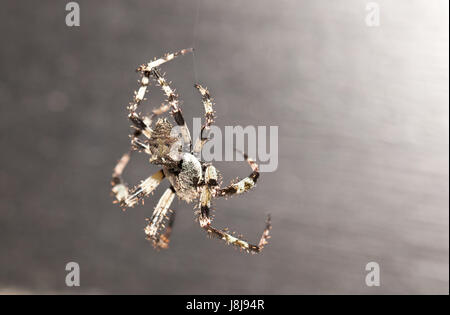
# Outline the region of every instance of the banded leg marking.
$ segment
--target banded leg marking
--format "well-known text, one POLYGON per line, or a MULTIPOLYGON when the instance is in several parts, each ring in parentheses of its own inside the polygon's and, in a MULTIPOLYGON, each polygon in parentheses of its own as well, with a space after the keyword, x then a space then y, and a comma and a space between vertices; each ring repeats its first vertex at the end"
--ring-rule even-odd
POLYGON ((244 157, 249 164, 252 169, 252 173, 247 177, 243 179, 236 183, 230 185, 224 188, 217 189, 215 192, 215 197, 224 197, 231 196, 237 194, 241 194, 255 187, 257 181, 260 175, 259 170, 258 164, 245 153, 243 153, 244 157))
POLYGON ((165 228, 164 220, 167 218, 168 211, 171 204, 175 196, 175 192, 173 188, 169 187, 163 194, 154 210, 152 217, 148 221, 148 223, 145 229, 146 238, 152 242, 154 247, 161 247, 157 245, 160 244, 161 239, 160 234, 161 230, 165 228))
MULTIPOLYGON (((137 68, 137 71, 142 73, 142 77, 140 81, 140 86, 137 92, 135 90, 133 102, 128 106, 129 112, 129 118, 137 129, 138 130, 136 136, 142 133, 149 138, 151 137, 151 121, 153 117, 141 117, 140 114, 136 113, 137 108, 142 100, 144 100, 150 82, 149 78, 153 69, 181 55, 184 55, 190 52, 194 52, 192 48, 187 48, 174 53, 169 53, 158 59, 155 58, 154 60, 146 64, 142 65, 137 68)), ((161 113, 167 110, 164 105, 157 109, 152 112, 155 114, 161 113)))
POLYGON ((155 58, 154 60, 146 64, 144 64, 138 67, 137 70, 141 72, 150 71, 154 68, 158 67, 163 64, 174 59, 175 58, 179 56, 185 55, 185 54, 193 52, 193 48, 186 48, 188 49, 183 49, 174 53, 168 53, 166 54, 162 57, 158 59, 155 58))
POLYGON ((207 231, 209 235, 223 240, 228 244, 234 245, 241 249, 254 254, 259 253, 263 250, 264 246, 268 244, 268 239, 270 238, 271 222, 270 215, 268 215, 266 220, 264 229, 258 245, 251 244, 246 241, 241 239, 230 234, 224 230, 219 230, 215 228, 210 225, 202 226, 207 231))
POLYGON ((224 240, 228 244, 234 245, 243 250, 253 253, 260 253, 266 244, 267 244, 270 237, 269 233, 271 228, 270 215, 267 217, 265 227, 259 242, 257 245, 252 244, 240 238, 234 236, 230 234, 225 230, 220 230, 211 226, 211 220, 209 215, 210 209, 210 201, 212 196, 209 191, 209 189, 206 185, 202 187, 202 191, 200 199, 200 207, 199 222, 201 227, 211 236, 224 240))
POLYGON ((205 88, 198 84, 196 84, 195 87, 200 93, 202 96, 202 101, 204 106, 205 114, 205 122, 202 126, 199 137, 196 142, 193 151, 195 156, 200 153, 205 143, 209 140, 208 138, 210 127, 214 122, 213 103, 207 88, 205 88))
POLYGON ((122 208, 132 207, 140 200, 151 193, 159 184, 162 180, 164 178, 164 174, 162 170, 157 172, 140 183, 137 187, 132 190, 129 189, 127 185, 123 182, 122 178, 122 174, 130 159, 130 153, 125 153, 119 161, 116 166, 113 173, 112 178, 112 191, 117 201, 122 208))
POLYGON ((217 173, 214 166, 210 165, 205 169, 205 183, 202 187, 199 203, 200 203, 199 223, 202 228, 207 231, 210 236, 213 236, 223 240, 228 244, 234 245, 248 252, 259 253, 267 243, 267 241, 270 237, 269 232, 271 228, 270 220, 270 216, 267 217, 265 228, 258 244, 259 245, 254 245, 247 242, 230 234, 225 230, 219 230, 211 226, 211 219, 210 215, 212 192, 217 184, 217 173))
POLYGON ((157 68, 153 68, 151 73, 160 87, 161 87, 168 99, 167 101, 172 109, 171 113, 174 119, 178 126, 180 126, 183 139, 184 143, 189 143, 192 148, 192 142, 189 130, 187 126, 183 117, 181 109, 179 106, 179 101, 178 96, 157 68))
POLYGON ((173 225, 175 220, 176 212, 173 210, 168 209, 168 217, 166 230, 164 232, 160 237, 157 244, 156 248, 167 249, 169 246, 171 233, 173 228, 173 225))
POLYGON ((144 100, 148 87, 150 83, 150 72, 143 72, 143 75, 140 81, 140 86, 137 92, 135 90, 133 100, 128 107, 129 113, 128 117, 133 124, 136 129, 134 136, 135 137, 139 136, 142 132, 147 138, 150 138, 152 133, 151 126, 151 118, 146 116, 142 117, 137 111, 138 107, 143 99, 144 100))
POLYGON ((121 176, 130 159, 130 153, 125 153, 118 162, 115 167, 113 172, 111 185, 112 183, 112 191, 116 198, 118 202, 124 201, 128 196, 128 187, 124 184, 121 176))

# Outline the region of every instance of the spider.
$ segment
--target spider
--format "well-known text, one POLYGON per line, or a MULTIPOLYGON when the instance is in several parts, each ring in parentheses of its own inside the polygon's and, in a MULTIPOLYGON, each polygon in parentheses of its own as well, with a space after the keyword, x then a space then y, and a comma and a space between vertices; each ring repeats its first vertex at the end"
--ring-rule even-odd
POLYGON ((224 240, 227 244, 231 244, 246 252, 259 253, 267 243, 271 226, 269 214, 266 219, 265 228, 257 245, 251 244, 225 229, 221 230, 211 226, 212 220, 210 214, 212 198, 221 197, 227 197, 244 193, 254 187, 260 174, 258 164, 246 154, 242 153, 252 170, 249 176, 239 181, 230 183, 227 187, 220 187, 219 173, 213 165, 198 158, 203 146, 208 140, 207 136, 214 119, 213 103, 208 90, 200 85, 195 83, 195 88, 200 92, 205 112, 205 121, 201 128, 200 134, 194 146, 181 111, 179 98, 161 72, 159 66, 179 56, 192 52, 192 47, 173 53, 169 53, 160 58, 138 67, 136 71, 142 75, 139 88, 134 94, 133 100, 127 108, 129 112, 128 117, 132 122, 134 130, 131 136, 131 149, 123 155, 115 167, 112 176, 112 191, 116 200, 123 209, 134 206, 154 191, 165 177, 169 182, 171 186, 165 191, 157 204, 151 217, 147 222, 145 229, 146 238, 151 241, 155 249, 168 248, 171 233, 175 217, 175 212, 169 209, 175 195, 188 203, 195 202, 197 206, 196 217, 200 225, 210 236, 224 240), (122 174, 130 159, 132 151, 144 152, 150 155, 150 163, 161 166, 160 170, 131 189, 122 181, 122 174), (151 76, 167 97, 167 103, 153 110, 151 115, 144 116, 137 112, 138 107, 145 98, 150 82, 151 76), (156 117, 169 110, 179 129, 179 133, 176 137, 171 133, 173 126, 166 118, 158 118, 154 125, 152 124, 156 117), (189 145, 189 152, 185 152, 180 140, 189 145))

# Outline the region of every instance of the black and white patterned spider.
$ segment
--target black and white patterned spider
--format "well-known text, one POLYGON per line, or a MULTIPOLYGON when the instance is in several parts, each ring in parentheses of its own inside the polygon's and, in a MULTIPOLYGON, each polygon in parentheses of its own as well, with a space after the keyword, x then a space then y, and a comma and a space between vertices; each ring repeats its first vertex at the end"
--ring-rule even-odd
POLYGON ((267 218, 265 228, 258 245, 254 245, 229 233, 227 229, 221 230, 214 228, 211 224, 210 210, 211 206, 211 199, 217 197, 226 197, 243 193, 254 187, 259 176, 258 165, 244 153, 243 154, 253 171, 248 177, 222 188, 219 182, 220 176, 214 166, 197 158, 207 140, 207 135, 214 120, 213 103, 207 89, 197 84, 195 86, 201 94, 205 112, 205 120, 198 139, 193 148, 189 131, 183 118, 178 97, 165 79, 159 68, 160 65, 177 57, 193 51, 192 49, 184 49, 178 52, 167 54, 160 58, 138 67, 137 71, 142 74, 138 91, 134 93, 133 102, 128 106, 129 118, 133 124, 134 132, 131 136, 131 150, 124 154, 115 167, 112 177, 112 192, 122 208, 132 207, 154 190, 165 177, 169 180, 170 186, 164 193, 155 207, 152 217, 148 219, 145 231, 147 239, 151 241, 155 248, 167 248, 176 212, 168 210, 175 196, 189 203, 195 200, 199 209, 196 213, 201 227, 211 236, 216 237, 245 251, 255 253, 259 253, 267 243, 271 227, 269 215, 267 218), (150 163, 163 167, 131 190, 124 183, 121 176, 130 159, 131 151, 145 152, 150 155, 150 163), (137 112, 138 107, 145 98, 150 82, 150 76, 160 86, 167 97, 167 103, 154 110, 151 116, 144 116, 137 112), (181 137, 173 136, 172 132, 172 124, 166 119, 159 118, 152 127, 152 123, 155 117, 169 110, 179 128, 181 137), (189 152, 183 152, 183 146, 179 143, 189 143, 189 152))

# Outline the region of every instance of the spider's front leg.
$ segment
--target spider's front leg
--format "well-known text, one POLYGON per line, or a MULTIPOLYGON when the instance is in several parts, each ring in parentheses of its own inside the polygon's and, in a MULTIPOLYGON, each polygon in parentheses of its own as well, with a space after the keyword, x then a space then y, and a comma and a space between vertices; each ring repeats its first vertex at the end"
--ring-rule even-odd
POLYGON ((137 71, 142 73, 142 77, 140 81, 140 88, 135 92, 133 100, 128 107, 129 111, 129 118, 135 127, 136 131, 134 137, 138 136, 142 133, 148 138, 150 138, 152 133, 151 126, 152 120, 154 116, 169 110, 166 104, 153 111, 153 115, 151 117, 141 116, 137 111, 138 107, 143 99, 144 100, 148 87, 150 84, 150 76, 156 67, 157 67, 168 61, 172 60, 178 56, 186 54, 193 51, 192 47, 173 53, 166 54, 162 57, 146 64, 142 65, 137 68, 137 71))
MULTIPOLYGON (((136 69, 143 74, 143 77, 147 78, 152 75, 167 97, 169 106, 163 105, 158 109, 153 111, 153 116, 165 112, 170 108, 172 109, 171 113, 182 132, 184 142, 189 144, 192 149, 192 142, 190 136, 189 130, 186 125, 179 105, 178 96, 170 86, 161 73, 158 68, 159 66, 180 56, 193 52, 193 48, 187 48, 174 53, 169 53, 158 59, 156 59, 146 64, 140 66, 136 69)), ((141 89, 136 93, 137 99, 142 99, 145 94, 145 88, 141 86, 141 89)), ((141 128, 142 124, 137 120, 137 128, 141 128)), ((143 82, 148 85, 148 81, 143 79, 143 82)))
POLYGON ((179 104, 178 96, 175 92, 170 86, 170 85, 161 73, 158 68, 153 68, 150 72, 160 86, 167 97, 167 100, 172 110, 171 113, 175 121, 180 128, 184 143, 189 143, 191 149, 192 147, 192 142, 189 130, 183 117, 181 108, 179 104))
POLYGON ((140 86, 138 90, 134 94, 133 100, 127 108, 130 111, 128 116, 130 120, 133 124, 136 129, 133 137, 135 138, 139 136, 140 134, 144 134, 147 138, 151 137, 152 132, 151 128, 152 118, 144 116, 137 112, 139 106, 142 101, 145 97, 147 89, 150 84, 150 72, 146 71, 148 72, 144 72, 140 81, 140 86))
POLYGON ((192 48, 186 48, 188 49, 183 49, 174 53, 168 53, 163 56, 163 57, 156 59, 156 58, 152 61, 146 64, 141 65, 138 69, 138 71, 149 71, 169 61, 170 61, 179 56, 182 56, 189 53, 191 53, 195 50, 192 48))
POLYGON ((169 209, 170 206, 176 194, 175 190, 172 186, 166 190, 160 199, 156 207, 155 208, 151 218, 147 219, 148 223, 145 229, 146 238, 151 241, 154 247, 158 249, 167 249, 170 241, 170 236, 172 229, 175 217, 175 212, 169 209), (160 232, 165 229, 163 234, 160 232), (167 221, 165 225, 166 219, 167 221))
POLYGON ((269 214, 266 220, 266 224, 258 245, 251 244, 246 241, 229 234, 226 230, 221 230, 214 228, 211 224, 210 212, 213 186, 217 184, 217 174, 213 166, 208 166, 205 173, 205 183, 202 187, 200 198, 200 209, 199 222, 201 227, 208 232, 209 235, 223 240, 228 244, 231 244, 248 252, 255 253, 260 253, 265 245, 267 244, 270 237, 269 234, 271 227, 270 216, 269 214))
POLYGON ((140 184, 131 190, 128 187, 122 180, 122 174, 130 159, 130 153, 125 153, 119 161, 116 166, 113 173, 112 178, 112 191, 117 200, 121 207, 125 208, 129 207, 133 207, 140 200, 151 193, 159 184, 165 176, 162 170, 160 170, 140 183, 140 184))

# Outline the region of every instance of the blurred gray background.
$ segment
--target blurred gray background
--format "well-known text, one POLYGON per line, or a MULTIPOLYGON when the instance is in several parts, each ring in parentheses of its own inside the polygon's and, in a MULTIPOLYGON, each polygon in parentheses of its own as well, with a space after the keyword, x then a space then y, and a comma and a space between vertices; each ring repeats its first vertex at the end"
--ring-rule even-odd
MULTIPOLYGON (((67 1, 7 1, 1 1, 0 144, 0 293, 287 294, 326 294, 449 293, 449 134, 448 1, 379 1, 381 26, 372 28, 365 25, 367 1, 265 1, 205 1, 80 1, 81 26, 69 28, 65 23, 67 1), (123 212, 112 201, 109 182, 113 166, 129 145, 127 112, 125 108, 137 86, 136 66, 164 53, 194 46, 195 56, 189 55, 163 66, 183 100, 183 111, 189 124, 204 111, 193 85, 196 80, 208 86, 216 101, 217 125, 279 125, 279 166, 276 172, 263 174, 256 190, 243 196, 215 202, 216 225, 238 231, 254 242, 259 238, 266 212, 273 213, 272 242, 261 255, 246 255, 207 237, 194 220, 192 206, 176 200, 173 207, 178 211, 170 249, 157 253, 144 238, 144 222, 167 185, 161 185, 145 205, 123 212), (372 260, 381 265, 381 288, 365 286, 365 265, 372 260), (81 287, 65 287, 66 262, 77 261, 81 268, 81 287)), ((132 185, 158 169, 137 154, 124 175, 132 185)), ((248 174, 248 166, 243 162, 216 162, 226 180, 248 174)), ((158 88, 152 88, 146 112, 164 100, 158 88)))

